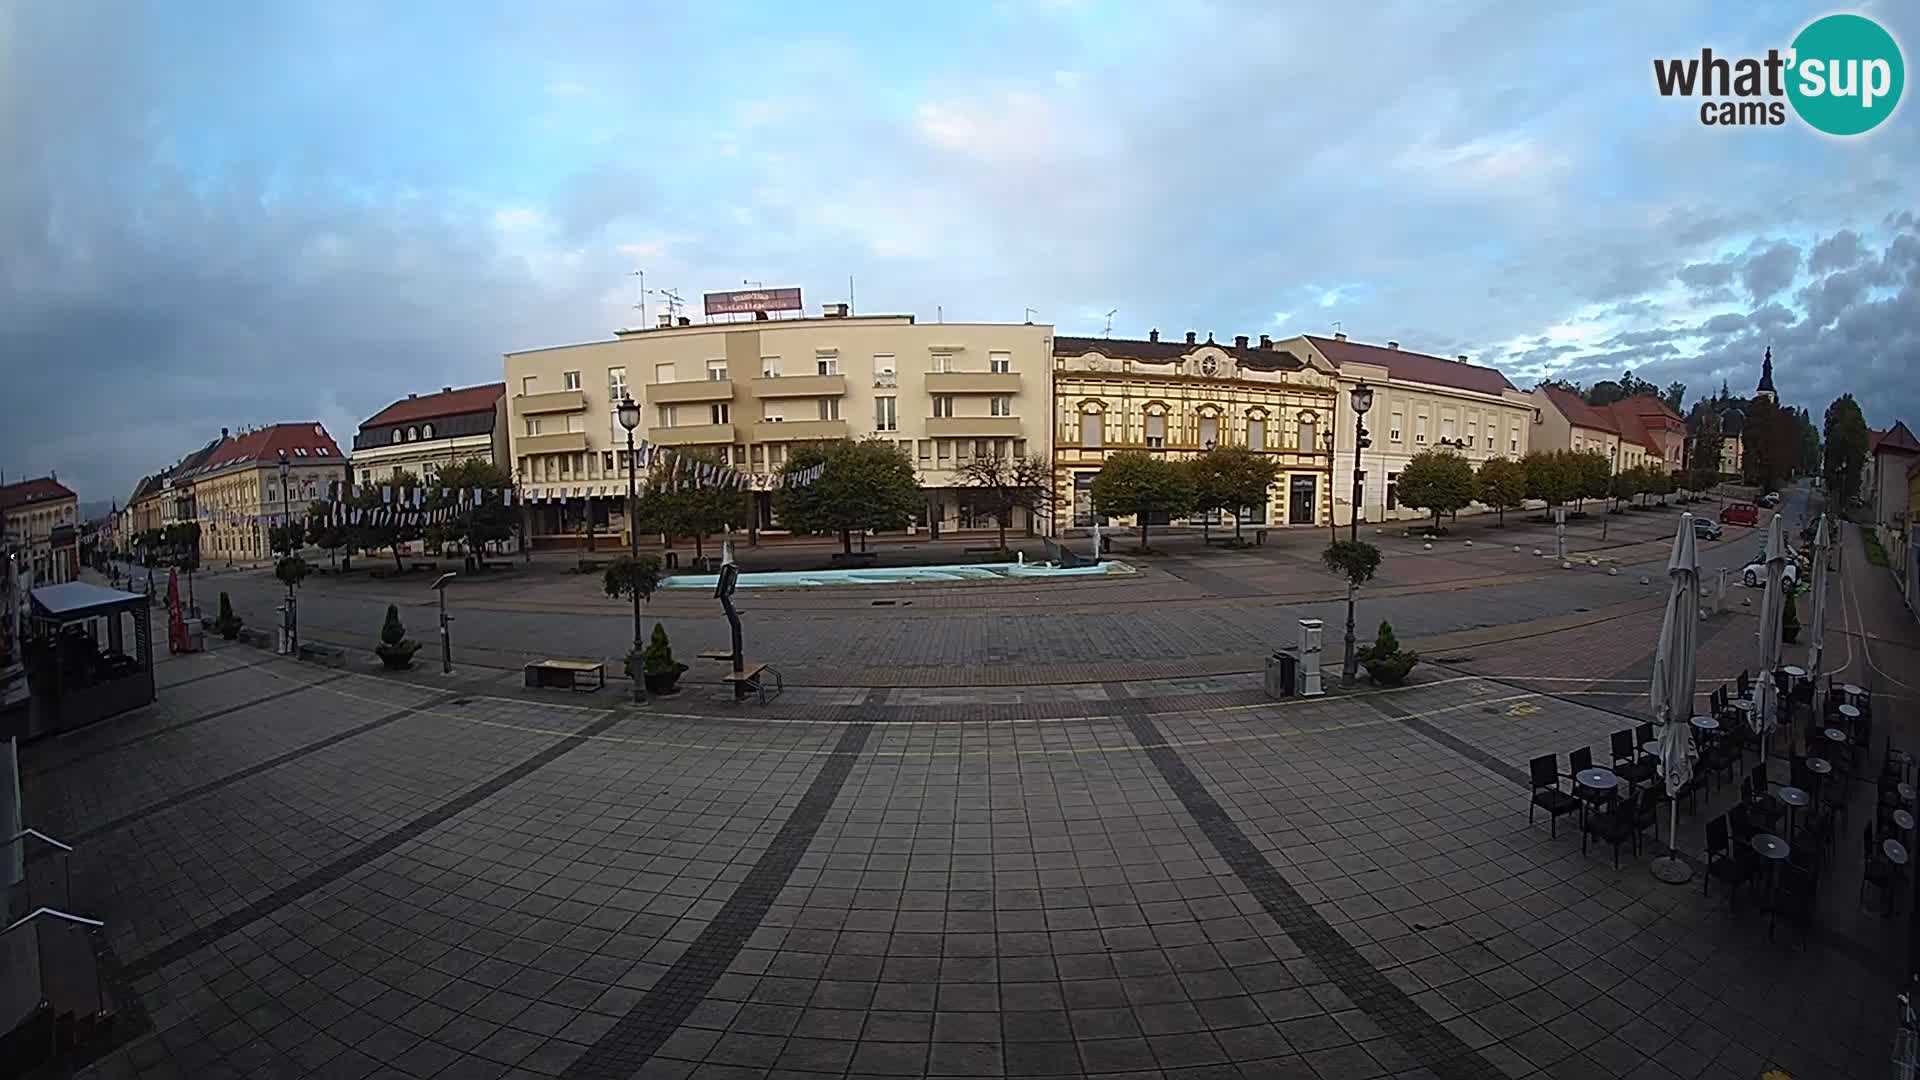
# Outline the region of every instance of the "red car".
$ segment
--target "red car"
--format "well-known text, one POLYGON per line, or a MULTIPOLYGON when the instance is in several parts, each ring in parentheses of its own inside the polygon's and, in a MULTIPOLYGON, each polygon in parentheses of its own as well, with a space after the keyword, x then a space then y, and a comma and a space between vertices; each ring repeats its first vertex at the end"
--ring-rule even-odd
POLYGON ((1736 502, 1726 504, 1718 515, 1721 523, 1749 526, 1756 526, 1758 521, 1758 508, 1754 503, 1736 502))

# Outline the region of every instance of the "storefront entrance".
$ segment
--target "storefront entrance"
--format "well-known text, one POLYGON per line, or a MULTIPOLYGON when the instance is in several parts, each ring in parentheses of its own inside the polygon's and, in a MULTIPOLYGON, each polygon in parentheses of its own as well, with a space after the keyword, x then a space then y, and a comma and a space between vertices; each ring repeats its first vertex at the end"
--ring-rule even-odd
POLYGON ((1289 481, 1289 510, 1287 525, 1312 525, 1316 523, 1317 487, 1318 476, 1308 475, 1294 475, 1289 481))

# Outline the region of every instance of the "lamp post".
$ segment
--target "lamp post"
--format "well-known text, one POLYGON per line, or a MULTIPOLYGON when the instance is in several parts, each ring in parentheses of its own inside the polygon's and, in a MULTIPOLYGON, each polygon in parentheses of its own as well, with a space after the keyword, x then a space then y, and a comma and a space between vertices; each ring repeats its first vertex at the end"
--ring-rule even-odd
MULTIPOLYGON (((286 558, 292 558, 293 552, 290 525, 290 504, 289 481, 290 465, 286 450, 278 451, 278 473, 283 503, 282 526, 286 549, 286 558)), ((288 575, 286 580, 287 594, 284 611, 284 624, 287 654, 298 657, 296 603, 292 576, 288 575)))
MULTIPOLYGON (((634 432, 640 421, 640 407, 628 396, 623 396, 617 407, 618 421, 626 431, 627 444, 628 498, 625 517, 629 540, 629 558, 638 558, 638 541, 635 514, 637 499, 636 479, 637 461, 635 453, 634 432)), ((638 655, 641 651, 641 600, 639 589, 633 591, 633 636, 632 653, 638 655)), ((636 678, 633 682, 636 703, 646 702, 644 679, 636 678)))
MULTIPOLYGON (((1350 394, 1350 403, 1355 415, 1355 457, 1352 502, 1352 513, 1350 517, 1350 542, 1357 542, 1357 531, 1363 488, 1360 471, 1362 450, 1370 444, 1364 424, 1364 417, 1373 404, 1373 390, 1362 380, 1355 385, 1350 394)), ((1357 674, 1357 657, 1355 647, 1355 610, 1357 586, 1349 580, 1342 680, 1343 687, 1353 687, 1357 674)))

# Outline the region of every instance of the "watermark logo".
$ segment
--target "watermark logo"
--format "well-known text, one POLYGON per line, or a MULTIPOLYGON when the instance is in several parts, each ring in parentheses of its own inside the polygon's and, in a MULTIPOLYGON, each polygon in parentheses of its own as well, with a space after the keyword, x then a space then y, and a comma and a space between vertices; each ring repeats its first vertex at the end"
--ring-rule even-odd
POLYGON ((1786 123, 1788 108, 1813 129, 1835 136, 1854 136, 1873 130, 1895 111, 1904 87, 1904 65, 1899 47, 1890 34, 1874 20, 1855 14, 1829 14, 1802 29, 1787 50, 1769 49, 1764 57, 1722 58, 1706 47, 1697 58, 1653 60, 1655 84, 1662 97, 1701 98, 1699 120, 1705 126, 1779 126, 1786 123))

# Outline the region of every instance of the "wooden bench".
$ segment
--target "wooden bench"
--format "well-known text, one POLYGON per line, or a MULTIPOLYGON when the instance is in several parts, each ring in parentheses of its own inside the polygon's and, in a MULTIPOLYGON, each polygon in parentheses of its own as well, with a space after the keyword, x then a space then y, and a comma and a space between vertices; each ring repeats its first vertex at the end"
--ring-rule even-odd
POLYGON ((437 570, 438 564, 436 560, 420 560, 418 561, 410 561, 408 565, 410 570, 437 570))
MULTIPOLYGON (((723 682, 757 693, 760 704, 765 705, 771 696, 776 696, 784 690, 783 678, 778 670, 765 663, 746 662, 740 672, 727 672, 723 677, 723 682), (766 680, 767 674, 772 676, 773 684, 770 689, 766 680)), ((726 658, 731 661, 731 653, 726 658)))
POLYGON ((563 688, 593 692, 605 687, 605 663, 587 660, 543 659, 527 663, 524 668, 525 687, 530 688, 563 688), (583 676, 592 675, 591 685, 584 685, 583 676))

